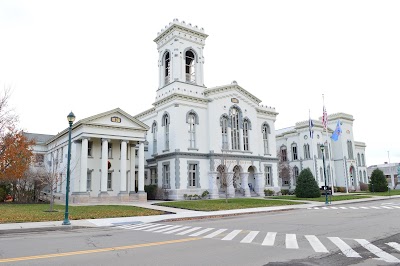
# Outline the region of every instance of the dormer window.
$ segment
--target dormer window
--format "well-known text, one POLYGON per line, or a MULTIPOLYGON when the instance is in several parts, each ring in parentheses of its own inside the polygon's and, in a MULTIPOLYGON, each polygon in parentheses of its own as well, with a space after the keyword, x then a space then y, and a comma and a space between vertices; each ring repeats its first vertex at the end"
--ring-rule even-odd
POLYGON ((171 71, 170 64, 170 53, 168 52, 166 52, 164 56, 164 79, 165 85, 169 83, 171 74, 170 76, 171 71))
POLYGON ((186 82, 188 82, 195 83, 196 79, 195 78, 196 73, 195 72, 195 55, 193 51, 189 50, 185 52, 185 66, 186 82))

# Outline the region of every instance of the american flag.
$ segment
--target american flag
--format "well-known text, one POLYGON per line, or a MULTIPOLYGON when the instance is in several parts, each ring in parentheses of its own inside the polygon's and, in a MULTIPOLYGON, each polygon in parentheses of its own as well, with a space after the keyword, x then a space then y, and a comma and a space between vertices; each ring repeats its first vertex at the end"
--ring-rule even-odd
POLYGON ((324 105, 323 108, 323 114, 322 121, 323 127, 326 131, 327 127, 328 119, 326 109, 324 105))

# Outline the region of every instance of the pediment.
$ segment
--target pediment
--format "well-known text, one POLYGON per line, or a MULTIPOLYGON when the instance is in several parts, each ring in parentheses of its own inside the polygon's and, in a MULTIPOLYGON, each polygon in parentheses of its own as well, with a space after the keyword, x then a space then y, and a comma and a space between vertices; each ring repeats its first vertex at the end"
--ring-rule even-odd
POLYGON ((212 98, 234 98, 236 97, 246 101, 255 104, 257 107, 261 102, 261 100, 252 94, 235 83, 232 84, 224 86, 216 87, 208 89, 204 92, 205 96, 212 98))

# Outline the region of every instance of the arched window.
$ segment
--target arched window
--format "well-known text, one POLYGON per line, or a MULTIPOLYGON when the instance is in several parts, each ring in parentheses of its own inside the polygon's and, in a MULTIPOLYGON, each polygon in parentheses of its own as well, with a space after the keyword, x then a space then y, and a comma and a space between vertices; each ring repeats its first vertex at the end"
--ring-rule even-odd
POLYGON ((328 164, 326 171, 327 181, 328 185, 330 182, 331 170, 329 165, 328 164))
POLYGON ((353 141, 348 140, 347 143, 348 153, 349 159, 354 159, 353 153, 352 142, 353 141))
POLYGON ((171 72, 170 61, 170 53, 168 52, 166 52, 164 56, 164 83, 165 85, 169 83, 170 81, 171 72))
POLYGON ((244 146, 244 150, 247 151, 249 150, 249 133, 250 123, 248 119, 244 119, 243 126, 243 138, 244 146))
POLYGON ((297 182, 297 178, 299 174, 299 170, 297 166, 296 165, 293 169, 293 185, 296 186, 297 182))
POLYGON ((286 146, 281 146, 280 151, 281 161, 287 161, 287 151, 286 146))
POLYGON ((164 132, 164 140, 165 150, 169 150, 169 129, 170 119, 168 113, 166 113, 163 115, 162 122, 162 126, 164 126, 165 127, 164 132))
POLYGON ((364 154, 361 154, 361 160, 362 166, 365 166, 365 159, 364 154))
POLYGON ((189 113, 188 116, 187 121, 188 125, 189 139, 189 148, 195 148, 196 146, 196 131, 195 126, 196 122, 196 118, 194 113, 189 113))
POLYGON ((153 154, 157 154, 157 123, 154 121, 152 125, 153 141, 153 154))
POLYGON ((320 181, 323 182, 324 180, 324 176, 323 169, 324 168, 320 167, 320 181))
POLYGON ((309 159, 311 158, 310 153, 310 148, 309 144, 304 144, 304 159, 309 159))
POLYGON ((269 154, 268 135, 270 133, 270 129, 268 124, 266 123, 265 122, 262 126, 263 145, 264 149, 264 154, 269 154))
POLYGON ((363 171, 359 170, 359 179, 362 183, 363 181, 362 176, 362 172, 363 171))
POLYGON ((186 81, 189 82, 193 83, 196 81, 195 78, 196 73, 195 72, 195 55, 193 51, 192 50, 188 50, 185 54, 185 67, 186 81))
POLYGON ((228 117, 225 113, 225 115, 222 115, 220 119, 221 132, 222 136, 222 149, 229 149, 228 138, 228 117))
POLYGON ((359 166, 363 165, 361 164, 360 153, 358 153, 357 156, 357 160, 358 166, 359 166))
POLYGON ((291 145, 292 157, 292 159, 293 161, 298 160, 297 145, 298 144, 294 143, 291 145))
POLYGON ((368 183, 367 176, 366 177, 366 172, 364 169, 363 173, 364 177, 364 182, 367 183, 368 183))
POLYGON ((230 119, 231 117, 231 138, 232 150, 238 150, 240 149, 239 134, 239 112, 237 108, 231 108, 230 119))

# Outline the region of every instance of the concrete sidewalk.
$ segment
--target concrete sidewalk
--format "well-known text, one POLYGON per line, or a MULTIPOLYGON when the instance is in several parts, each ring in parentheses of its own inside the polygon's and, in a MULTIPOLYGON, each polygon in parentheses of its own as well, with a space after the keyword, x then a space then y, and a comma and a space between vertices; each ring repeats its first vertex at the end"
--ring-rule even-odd
MULTIPOLYGON (((61 221, 37 222, 0 224, 0 233, 31 231, 60 230, 81 227, 107 227, 126 224, 145 223, 184 219, 197 218, 218 217, 269 212, 293 210, 298 209, 305 209, 313 207, 324 206, 325 202, 305 201, 296 201, 297 202, 304 202, 304 204, 282 206, 241 209, 218 211, 211 211, 207 212, 203 211, 195 211, 173 208, 154 205, 152 204, 163 201, 151 201, 143 203, 128 203, 124 205, 134 206, 163 211, 167 213, 163 215, 145 216, 110 218, 80 220, 71 220, 71 226, 63 226, 61 221)), ((331 205, 338 205, 385 200, 400 198, 400 195, 391 197, 375 196, 371 198, 331 202, 331 205)))

